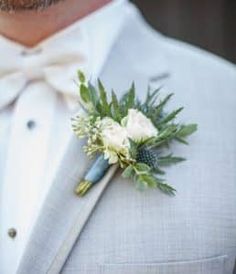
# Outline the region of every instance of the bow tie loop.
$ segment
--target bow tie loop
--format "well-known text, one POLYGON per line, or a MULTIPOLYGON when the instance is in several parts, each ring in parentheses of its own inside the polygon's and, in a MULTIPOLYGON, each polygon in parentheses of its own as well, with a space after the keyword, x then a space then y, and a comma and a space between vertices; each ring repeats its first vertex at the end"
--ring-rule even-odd
POLYGON ((5 77, 0 78, 0 110, 13 102, 18 95, 24 88, 26 86, 27 82, 25 77, 22 77, 22 74, 18 72, 7 75, 3 76, 5 77))

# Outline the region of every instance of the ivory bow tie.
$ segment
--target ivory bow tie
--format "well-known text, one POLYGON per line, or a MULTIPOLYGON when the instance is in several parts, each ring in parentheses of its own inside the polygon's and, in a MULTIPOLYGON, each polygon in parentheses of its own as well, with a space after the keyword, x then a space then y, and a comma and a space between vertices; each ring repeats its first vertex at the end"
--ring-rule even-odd
POLYGON ((88 63, 86 49, 85 45, 81 43, 76 44, 74 40, 65 42, 61 45, 54 42, 52 47, 49 42, 49 46, 41 49, 40 48, 31 50, 22 50, 22 47, 13 44, 13 46, 8 42, 7 47, 1 44, 0 48, 2 53, 0 65, 0 110, 14 101, 20 93, 31 81, 42 80, 48 83, 54 90, 71 96, 75 95, 75 84, 73 80, 76 79, 76 72, 78 68, 87 71, 88 67, 88 63))

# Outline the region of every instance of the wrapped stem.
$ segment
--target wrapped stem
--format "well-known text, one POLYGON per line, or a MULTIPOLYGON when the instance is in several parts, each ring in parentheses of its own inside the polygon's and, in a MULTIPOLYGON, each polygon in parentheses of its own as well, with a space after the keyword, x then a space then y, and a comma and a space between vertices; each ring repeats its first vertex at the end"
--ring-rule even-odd
POLYGON ((80 181, 76 187, 75 190, 76 195, 80 196, 84 196, 90 188, 102 179, 109 167, 110 166, 107 160, 105 160, 103 155, 101 155, 97 157, 97 158, 92 164, 88 171, 86 173, 83 179, 81 180, 80 181))

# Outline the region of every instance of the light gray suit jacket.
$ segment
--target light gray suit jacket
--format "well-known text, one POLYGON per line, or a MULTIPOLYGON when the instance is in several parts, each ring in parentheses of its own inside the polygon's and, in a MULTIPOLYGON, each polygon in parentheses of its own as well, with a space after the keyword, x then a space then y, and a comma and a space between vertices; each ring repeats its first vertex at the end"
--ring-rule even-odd
POLYGON ((157 190, 137 191, 132 182, 122 179, 118 174, 110 181, 110 173, 83 198, 76 197, 73 193, 74 187, 88 166, 88 161, 81 148, 82 142, 72 136, 68 148, 40 214, 18 269, 18 274, 44 274, 48 273, 81 274, 232 274, 236 255, 236 69, 233 65, 213 55, 180 42, 165 37, 152 30, 138 13, 130 17, 115 45, 100 76, 104 83, 122 93, 135 79, 140 97, 144 96, 148 83, 154 87, 164 85, 163 93, 174 91, 175 95, 170 107, 182 106, 186 107, 180 119, 185 122, 198 122, 199 130, 190 140, 191 146, 177 146, 172 149, 176 154, 184 156, 189 160, 168 170, 167 179, 178 191, 176 197, 168 197, 157 190))

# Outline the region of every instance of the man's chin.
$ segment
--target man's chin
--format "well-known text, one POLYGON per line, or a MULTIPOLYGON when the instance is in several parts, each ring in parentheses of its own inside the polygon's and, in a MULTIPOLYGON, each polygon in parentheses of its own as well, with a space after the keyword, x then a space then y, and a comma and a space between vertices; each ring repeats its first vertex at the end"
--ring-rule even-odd
POLYGON ((62 0, 0 0, 0 11, 4 11, 8 12, 15 11, 39 10, 43 10, 59 2, 64 1, 62 0))

